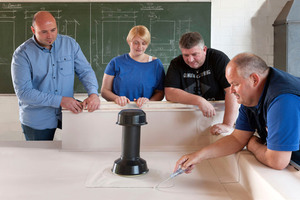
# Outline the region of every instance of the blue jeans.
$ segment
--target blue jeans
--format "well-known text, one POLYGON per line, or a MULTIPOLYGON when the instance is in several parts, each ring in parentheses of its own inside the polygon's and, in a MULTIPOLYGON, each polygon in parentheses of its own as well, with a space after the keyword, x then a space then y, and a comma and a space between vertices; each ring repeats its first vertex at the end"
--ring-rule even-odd
POLYGON ((48 129, 40 130, 34 129, 28 126, 21 124, 23 131, 24 134, 27 141, 38 140, 53 140, 56 129, 57 128, 52 129, 48 129))

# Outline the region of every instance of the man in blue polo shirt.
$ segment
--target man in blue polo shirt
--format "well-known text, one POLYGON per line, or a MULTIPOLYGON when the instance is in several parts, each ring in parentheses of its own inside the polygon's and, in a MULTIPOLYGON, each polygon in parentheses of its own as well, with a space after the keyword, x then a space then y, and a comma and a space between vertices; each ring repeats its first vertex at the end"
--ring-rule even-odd
POLYGON ((187 174, 193 169, 194 165, 206 159, 228 155, 240 151, 246 146, 249 151, 262 163, 274 169, 283 169, 288 165, 291 160, 300 166, 300 153, 299 149, 300 133, 300 79, 280 70, 274 68, 268 67, 264 61, 256 55, 248 53, 243 53, 234 57, 229 63, 226 68, 226 77, 231 86, 231 92, 236 96, 238 103, 242 104, 239 111, 239 115, 237 120, 235 129, 231 135, 227 136, 208 146, 194 153, 184 156, 177 161, 175 168, 176 170, 181 164, 183 169, 188 168, 187 174), (254 136, 255 131, 260 136, 254 136))
POLYGON ((15 50, 12 61, 11 67, 13 86, 19 102, 19 107, 20 119, 22 127, 26 140, 53 140, 56 128, 61 126, 61 107, 65 108, 75 113, 79 113, 85 108, 90 112, 98 109, 100 102, 98 95, 98 83, 94 72, 81 50, 79 44, 73 39, 67 36, 57 34, 57 26, 55 18, 48 11, 40 11, 34 15, 31 29, 34 35, 15 50), (88 94, 88 98, 84 100, 82 104, 73 98, 74 76, 74 72, 83 84, 88 94))

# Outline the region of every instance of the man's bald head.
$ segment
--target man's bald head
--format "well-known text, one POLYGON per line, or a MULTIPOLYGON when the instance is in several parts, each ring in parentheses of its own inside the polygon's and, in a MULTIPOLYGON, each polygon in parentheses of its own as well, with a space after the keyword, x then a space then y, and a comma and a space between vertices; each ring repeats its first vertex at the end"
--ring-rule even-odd
POLYGON ((227 67, 236 67, 239 74, 245 78, 247 78, 251 75, 249 74, 256 73, 262 75, 268 68, 268 67, 265 61, 258 56, 254 54, 250 53, 241 53, 237 55, 228 63, 227 67))
POLYGON ((51 21, 56 23, 56 21, 52 14, 50 12, 46 11, 40 11, 36 13, 33 18, 32 22, 32 26, 35 27, 36 23, 38 24, 42 23, 46 21, 51 21))
POLYGON ((55 42, 57 35, 57 26, 56 21, 52 14, 50 12, 46 11, 39 11, 34 15, 31 28, 32 31, 35 36, 37 43, 43 47, 50 49, 52 48, 52 44, 55 42))

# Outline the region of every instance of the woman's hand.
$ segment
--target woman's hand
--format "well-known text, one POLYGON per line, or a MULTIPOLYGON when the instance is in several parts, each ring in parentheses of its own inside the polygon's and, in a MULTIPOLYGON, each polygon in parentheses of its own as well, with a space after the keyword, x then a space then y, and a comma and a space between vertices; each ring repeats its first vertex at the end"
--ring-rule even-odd
POLYGON ((134 100, 139 108, 141 108, 143 105, 144 104, 148 102, 149 100, 149 99, 144 97, 140 97, 140 98, 136 100, 137 99, 134 100))
POLYGON ((117 96, 119 97, 115 98, 114 102, 119 105, 122 106, 124 106, 128 104, 129 102, 130 104, 130 100, 126 97, 124 96, 117 96))

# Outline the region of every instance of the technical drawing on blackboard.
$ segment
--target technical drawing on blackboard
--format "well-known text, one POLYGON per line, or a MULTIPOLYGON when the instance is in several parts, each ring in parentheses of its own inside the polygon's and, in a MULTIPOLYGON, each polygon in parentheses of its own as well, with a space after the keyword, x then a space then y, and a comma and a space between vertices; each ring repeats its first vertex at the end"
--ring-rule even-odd
MULTIPOLYGON (((0 43, 3 48, 0 49, 0 93, 13 93, 10 71, 10 66, 12 55, 16 47, 32 36, 32 33, 30 28, 33 16, 37 11, 44 10, 50 11, 56 19, 59 33, 73 37, 79 44, 86 57, 91 64, 96 73, 100 88, 105 67, 110 60, 114 57, 129 52, 129 47, 126 41, 127 34, 132 27, 136 25, 143 25, 147 27, 151 34, 151 43, 147 50, 148 53, 160 59, 166 69, 172 59, 181 53, 178 47, 178 43, 181 35, 186 32, 191 31, 199 31, 203 36, 207 46, 211 46, 210 45, 211 2, 117 2, 113 3, 105 2, 88 2, 90 3, 78 2, 68 3, 46 2, 19 3, 0 3, 0 43)), ((77 79, 75 82, 75 92, 85 92, 83 87, 77 79)))

